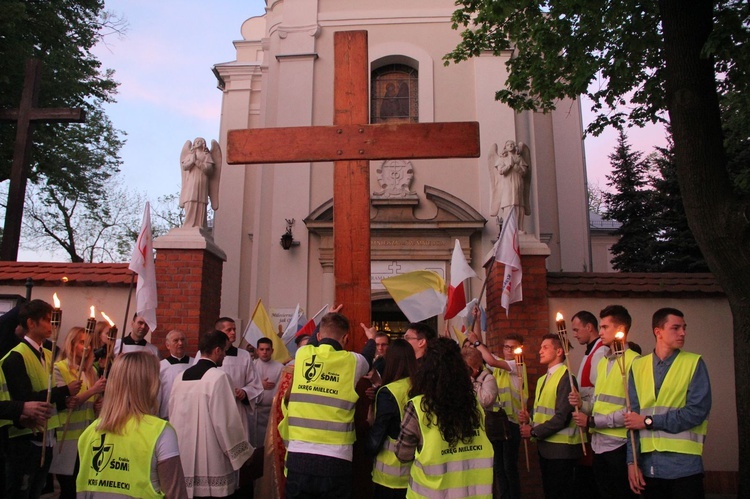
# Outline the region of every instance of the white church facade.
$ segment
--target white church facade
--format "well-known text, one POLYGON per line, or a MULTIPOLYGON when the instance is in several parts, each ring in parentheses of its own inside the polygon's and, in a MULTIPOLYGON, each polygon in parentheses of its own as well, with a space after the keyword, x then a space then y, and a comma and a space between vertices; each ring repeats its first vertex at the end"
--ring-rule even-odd
MULTIPOLYGON (((548 271, 590 271, 592 262, 586 194, 586 177, 580 106, 578 101, 563 101, 554 113, 518 113, 493 98, 507 77, 505 63, 512 53, 494 56, 489 53, 459 64, 444 65, 443 58, 460 40, 459 32, 451 29, 452 0, 383 1, 375 3, 338 0, 268 0, 266 15, 246 20, 241 29, 242 39, 235 41, 236 59, 213 67, 223 96, 220 142, 225 148, 227 132, 233 129, 329 125, 333 124, 333 33, 345 30, 367 30, 369 42, 370 122, 479 122, 481 153, 480 158, 379 161, 371 161, 371 220, 373 316, 387 317, 392 305, 378 280, 414 269, 433 269, 448 279, 453 240, 458 239, 473 268, 482 276, 482 261, 499 235, 499 224, 491 213, 489 156, 493 143, 501 149, 508 139, 528 145, 530 156, 530 215, 526 218, 522 254, 547 254, 548 271)), ((273 165, 224 165, 220 187, 221 209, 215 213, 213 233, 215 243, 226 253, 222 289, 222 314, 247 318, 259 298, 270 308, 292 308, 298 303, 311 312, 334 300, 332 224, 333 166, 332 162, 273 165), (292 220, 291 231, 297 244, 286 251, 278 242, 292 220)), ((482 284, 476 279, 469 293, 477 297, 482 284)))

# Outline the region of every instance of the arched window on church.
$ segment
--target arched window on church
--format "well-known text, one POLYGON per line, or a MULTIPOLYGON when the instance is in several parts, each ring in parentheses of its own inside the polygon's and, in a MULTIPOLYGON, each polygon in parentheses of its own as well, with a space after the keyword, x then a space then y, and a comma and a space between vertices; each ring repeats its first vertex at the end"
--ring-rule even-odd
POLYGON ((410 66, 399 64, 388 64, 372 71, 371 80, 371 123, 375 124, 388 122, 403 123, 415 123, 419 121, 418 104, 418 71, 410 66))

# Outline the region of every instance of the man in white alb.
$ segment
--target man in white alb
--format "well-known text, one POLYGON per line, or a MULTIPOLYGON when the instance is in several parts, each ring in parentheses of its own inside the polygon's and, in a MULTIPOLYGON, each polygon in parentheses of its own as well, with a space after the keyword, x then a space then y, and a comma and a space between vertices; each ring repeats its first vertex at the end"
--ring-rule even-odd
POLYGON ((250 443, 255 447, 263 447, 265 436, 271 410, 272 402, 277 390, 277 383, 284 365, 272 359, 273 353, 273 344, 271 338, 259 338, 256 350, 259 356, 254 362, 255 368, 263 386, 264 390, 258 400, 254 419, 255 423, 251 436, 250 443))
POLYGON ((121 340, 117 338, 114 348, 114 355, 136 351, 146 351, 152 354, 158 358, 159 356, 158 348, 146 340, 145 337, 149 332, 149 327, 145 320, 142 316, 135 314, 131 326, 131 333, 121 340), (122 352, 120 350, 122 343, 122 352))
POLYGON ((169 399, 174 380, 195 362, 195 359, 186 354, 187 340, 186 336, 183 332, 176 330, 172 330, 167 334, 165 342, 169 355, 160 361, 160 389, 159 398, 160 402, 159 417, 165 419, 169 419, 169 399))

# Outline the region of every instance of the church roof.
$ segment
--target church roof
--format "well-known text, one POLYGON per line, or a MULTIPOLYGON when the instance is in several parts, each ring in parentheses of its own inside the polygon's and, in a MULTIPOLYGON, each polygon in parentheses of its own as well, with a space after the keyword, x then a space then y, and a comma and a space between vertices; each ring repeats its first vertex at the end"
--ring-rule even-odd
POLYGON ((724 293, 712 273, 615 273, 551 272, 547 274, 547 283, 548 297, 602 297, 611 296, 621 297, 650 295, 661 296, 704 296, 708 295, 723 296, 724 293))
POLYGON ((61 263, 39 262, 0 262, 0 285, 25 285, 28 278, 32 278, 34 285, 55 284, 65 283, 69 285, 126 286, 130 284, 132 271, 128 270, 128 263, 61 263))

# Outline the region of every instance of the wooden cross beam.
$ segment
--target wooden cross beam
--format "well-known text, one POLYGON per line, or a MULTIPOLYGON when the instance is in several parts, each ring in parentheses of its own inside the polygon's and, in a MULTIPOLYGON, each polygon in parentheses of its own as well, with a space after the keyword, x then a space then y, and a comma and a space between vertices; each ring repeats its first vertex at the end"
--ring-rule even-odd
POLYGON ((479 123, 369 124, 369 63, 366 31, 348 31, 334 33, 334 126, 232 130, 227 133, 227 163, 243 164, 334 161, 334 194, 333 199, 334 231, 334 274, 336 290, 336 302, 345 304, 343 312, 351 321, 350 349, 360 351, 366 339, 358 323, 371 324, 370 191, 369 159, 410 159, 464 157, 480 157, 479 123))
POLYGON ((26 65, 23 91, 19 108, 14 110, 0 110, 0 122, 16 122, 17 128, 4 228, 0 253, 0 261, 17 261, 28 169, 31 153, 33 127, 35 123, 40 121, 56 123, 85 122, 85 113, 82 109, 59 108, 37 108, 42 65, 39 60, 30 59, 26 65))

